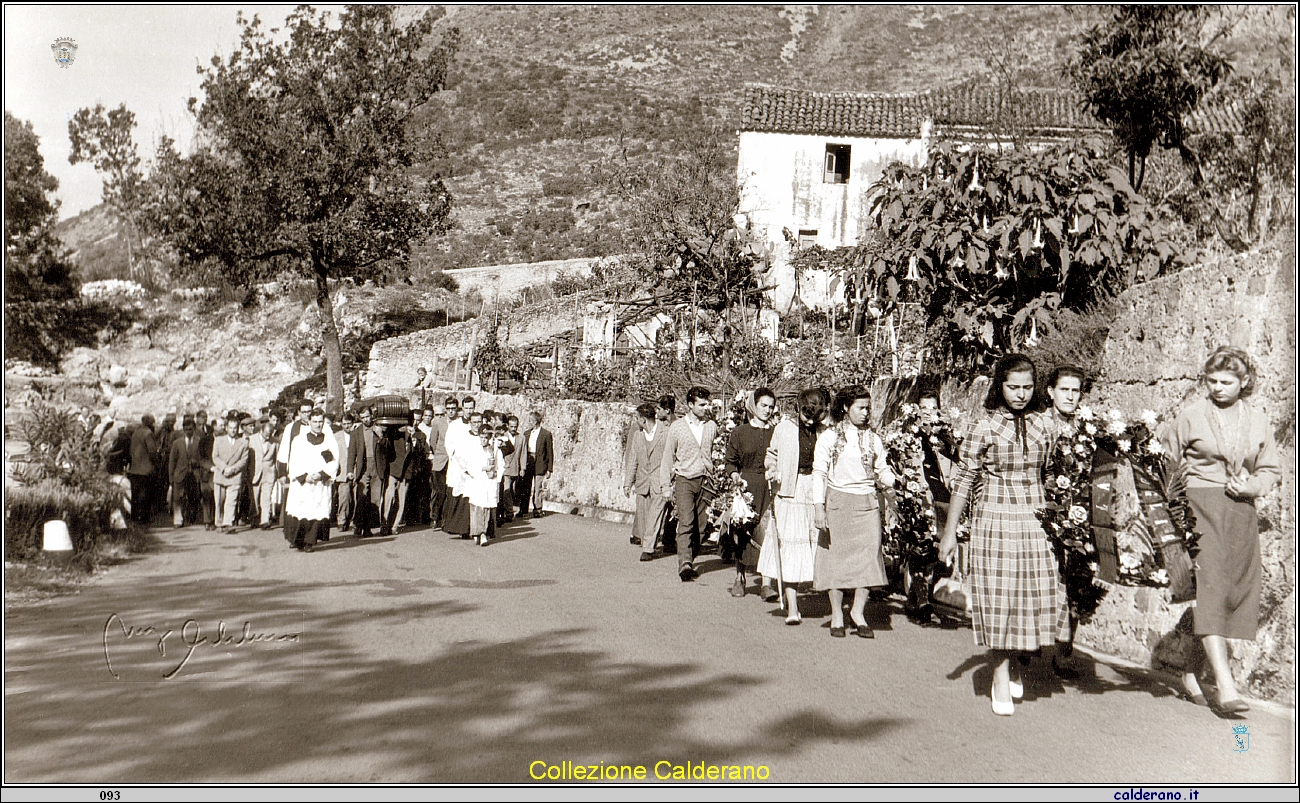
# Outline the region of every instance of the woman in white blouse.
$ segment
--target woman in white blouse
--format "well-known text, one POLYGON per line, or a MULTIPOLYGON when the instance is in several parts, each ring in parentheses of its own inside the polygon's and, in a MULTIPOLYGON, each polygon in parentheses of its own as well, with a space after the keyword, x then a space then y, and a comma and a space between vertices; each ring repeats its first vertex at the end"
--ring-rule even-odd
POLYGON ((831 636, 846 637, 843 608, 843 588, 855 589, 850 612, 857 636, 872 639, 874 634, 864 616, 867 587, 887 585, 881 546, 881 517, 876 486, 893 487, 895 478, 886 461, 885 447, 878 435, 869 429, 870 397, 866 387, 855 385, 842 389, 836 396, 832 409, 835 425, 821 433, 816 442, 813 461, 813 488, 816 525, 821 532, 815 553, 814 588, 829 591, 831 611, 831 636))

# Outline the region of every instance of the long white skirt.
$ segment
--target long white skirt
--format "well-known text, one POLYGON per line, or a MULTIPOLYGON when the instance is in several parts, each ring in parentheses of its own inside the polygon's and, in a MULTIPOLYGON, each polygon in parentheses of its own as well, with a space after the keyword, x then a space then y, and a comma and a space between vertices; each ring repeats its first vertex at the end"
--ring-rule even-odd
POLYGON ((772 503, 774 529, 768 529, 761 548, 758 563, 758 572, 765 577, 780 578, 784 584, 811 582, 814 578, 814 560, 817 532, 814 523, 813 485, 811 475, 798 475, 793 497, 777 496, 772 503), (778 539, 780 556, 778 565, 777 553, 778 539), (771 537, 775 531, 777 538, 771 537))

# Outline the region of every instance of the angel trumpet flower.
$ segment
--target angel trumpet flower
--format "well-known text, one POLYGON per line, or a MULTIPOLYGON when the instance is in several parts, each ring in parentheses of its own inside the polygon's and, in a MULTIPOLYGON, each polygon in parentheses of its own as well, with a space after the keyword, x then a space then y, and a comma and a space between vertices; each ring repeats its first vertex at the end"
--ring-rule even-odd
POLYGON ((971 182, 967 189, 967 191, 971 193, 983 191, 984 187, 979 181, 978 164, 978 156, 976 156, 974 166, 973 174, 971 182))
POLYGON ((1024 342, 1024 346, 1032 348, 1038 344, 1038 339, 1036 321, 1035 317, 1031 322, 1031 330, 1028 336, 1024 342))
POLYGON ((1068 233, 1073 234, 1077 234, 1081 233, 1079 227, 1079 218, 1077 213, 1073 216, 1071 228, 1068 231, 1068 233))
POLYGON ((918 269, 918 260, 916 256, 912 255, 909 260, 909 268, 906 276, 906 280, 911 281, 919 281, 921 277, 920 277, 918 269))
POLYGON ((1042 227, 1041 223, 1041 219, 1037 219, 1035 227, 1035 235, 1032 247, 1036 250, 1041 250, 1044 245, 1041 234, 1042 227))

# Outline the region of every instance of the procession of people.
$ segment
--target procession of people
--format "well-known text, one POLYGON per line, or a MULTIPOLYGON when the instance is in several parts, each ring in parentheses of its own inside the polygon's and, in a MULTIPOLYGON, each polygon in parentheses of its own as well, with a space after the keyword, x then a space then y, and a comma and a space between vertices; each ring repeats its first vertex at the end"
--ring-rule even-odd
MULTIPOLYGON (((786 625, 798 626, 811 595, 826 594, 832 638, 876 638, 866 607, 901 594, 908 619, 922 626, 937 623, 935 585, 946 578, 964 588, 967 614, 977 646, 987 649, 992 667, 991 712, 1010 716, 1024 695, 1025 667, 1045 650, 1060 678, 1078 677, 1071 660, 1077 628, 1095 609, 1108 583, 1169 584, 1156 556, 1113 555, 1118 576, 1102 578, 1089 504, 1093 449, 1107 448, 1136 466, 1164 459, 1187 473, 1185 544, 1195 551, 1195 628, 1216 684, 1218 709, 1236 715, 1248 709, 1233 680, 1225 639, 1254 639, 1259 617, 1261 561, 1254 499, 1268 492, 1281 473, 1269 419, 1247 401, 1258 380, 1248 354, 1226 346, 1215 351, 1203 367, 1206 396, 1158 428, 1154 412, 1132 426, 1113 413, 1104 422, 1082 403, 1090 378, 1079 366, 1058 365, 1045 372, 1024 355, 1008 354, 995 365, 981 417, 957 428, 944 416, 936 384, 920 383, 900 419, 877 430, 882 414, 865 385, 805 388, 786 401, 762 386, 738 395, 733 414, 705 387, 688 388, 682 416, 672 393, 638 406, 624 446, 622 484, 635 509, 630 540, 644 563, 675 554, 676 573, 684 584, 697 579, 702 555, 713 552, 735 572, 728 593, 782 605, 786 625)), ((291 549, 313 552, 336 531, 362 539, 423 524, 487 547, 503 525, 542 513, 548 483, 556 466, 554 440, 538 410, 519 417, 477 407, 474 396, 453 394, 415 411, 362 401, 335 423, 315 400, 304 400, 286 426, 277 411, 265 407, 257 418, 232 409, 208 424, 207 411, 107 431, 110 471, 128 476, 133 517, 145 523, 168 506, 174 526, 202 522, 208 530, 280 526, 291 549)), ((1187 699, 1206 706, 1195 660, 1183 679, 1187 699)))

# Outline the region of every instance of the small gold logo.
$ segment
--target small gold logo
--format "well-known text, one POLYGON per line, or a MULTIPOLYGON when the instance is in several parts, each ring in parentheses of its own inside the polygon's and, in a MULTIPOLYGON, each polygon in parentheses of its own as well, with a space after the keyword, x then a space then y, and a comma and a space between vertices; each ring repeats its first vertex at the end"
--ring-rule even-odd
POLYGON ((56 62, 63 68, 67 68, 74 62, 78 46, 73 39, 66 37, 62 37, 55 40, 51 46, 56 62))

